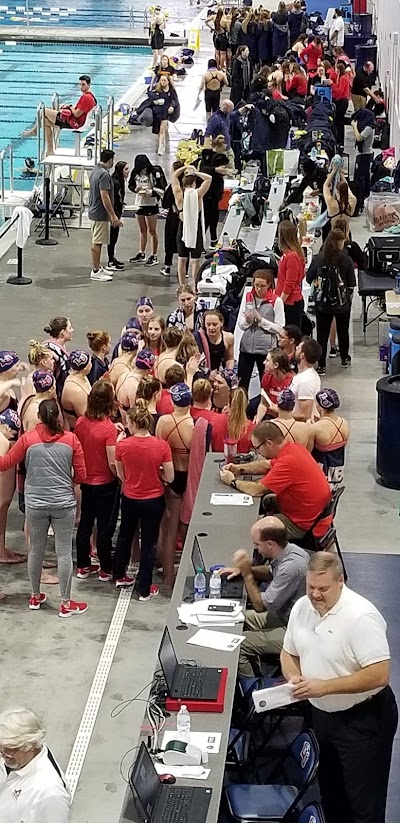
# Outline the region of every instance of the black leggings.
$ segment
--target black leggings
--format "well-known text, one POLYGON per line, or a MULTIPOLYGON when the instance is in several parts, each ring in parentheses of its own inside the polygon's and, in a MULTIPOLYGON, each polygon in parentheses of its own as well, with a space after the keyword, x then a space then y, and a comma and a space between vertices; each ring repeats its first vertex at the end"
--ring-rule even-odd
POLYGON ((345 117, 348 107, 349 102, 347 98, 345 99, 340 99, 335 102, 336 111, 335 112, 335 118, 336 132, 337 142, 339 147, 344 147, 345 135, 345 117))
POLYGON ((205 198, 204 205, 205 226, 206 230, 210 228, 210 236, 211 242, 217 242, 217 231, 219 220, 219 200, 214 197, 209 198, 205 198))
POLYGON ((355 193, 357 197, 357 212, 363 208, 365 199, 370 196, 371 175, 370 171, 373 154, 358 154, 356 157, 354 173, 355 193))
POLYGON ((95 521, 97 525, 97 549, 101 570, 109 574, 112 570, 111 552, 112 542, 116 521, 113 515, 114 507, 119 488, 119 482, 115 479, 109 483, 100 485, 81 484, 82 497, 81 502, 81 516, 76 536, 77 564, 78 568, 85 568, 90 567, 90 540, 95 521))
POLYGON ((238 375, 241 387, 248 391, 249 386, 254 366, 256 363, 259 372, 260 382, 264 374, 264 362, 267 354, 256 354, 241 352, 240 351, 238 363, 238 375))
POLYGON ((349 338, 350 310, 339 314, 328 314, 316 312, 317 341, 319 342, 322 348, 322 353, 318 363, 320 367, 325 368, 326 364, 327 347, 331 325, 333 317, 336 317, 336 322, 338 342, 340 355, 342 361, 346 359, 349 355, 349 338))
POLYGON ((173 262, 173 257, 177 252, 177 241, 176 239, 180 221, 179 216, 172 208, 168 212, 165 223, 164 236, 165 262, 165 266, 171 267, 173 262))
POLYGON ((115 247, 118 239, 119 233, 120 228, 112 226, 110 228, 110 241, 108 247, 108 262, 113 262, 115 253, 115 247))
POLYGON ((296 302, 292 305, 284 304, 285 317, 285 325, 295 325, 299 328, 301 328, 302 318, 304 307, 304 300, 302 299, 296 302))
POLYGON ((165 501, 164 496, 148 499, 139 499, 129 498, 121 494, 121 523, 114 558, 114 579, 119 579, 124 577, 130 557, 132 541, 140 522, 141 532, 141 542, 140 565, 136 583, 139 594, 145 597, 149 596, 154 565, 157 539, 161 522, 165 508, 165 501))

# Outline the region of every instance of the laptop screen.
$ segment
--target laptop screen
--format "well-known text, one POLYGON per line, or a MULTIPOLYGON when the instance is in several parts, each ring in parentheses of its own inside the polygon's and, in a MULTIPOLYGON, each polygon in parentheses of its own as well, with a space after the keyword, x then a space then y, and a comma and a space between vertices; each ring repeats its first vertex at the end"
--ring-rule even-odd
POLYGON ((199 542, 196 535, 193 542, 192 555, 192 562, 195 574, 198 568, 205 570, 205 566, 204 559, 202 555, 199 542))
POLYGON ((131 785, 135 792, 142 808, 143 816, 144 821, 148 821, 152 818, 160 787, 160 780, 154 766, 150 755, 144 743, 142 741, 130 779, 131 785))
POLYGON ((160 646, 158 655, 160 663, 167 686, 170 695, 172 691, 175 674, 178 667, 178 662, 168 629, 165 628, 160 646))

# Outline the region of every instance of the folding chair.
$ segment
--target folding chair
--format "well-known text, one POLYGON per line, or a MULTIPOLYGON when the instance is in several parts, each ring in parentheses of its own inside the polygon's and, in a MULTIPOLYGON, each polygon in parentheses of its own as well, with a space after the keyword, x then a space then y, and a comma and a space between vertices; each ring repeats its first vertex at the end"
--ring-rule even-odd
MULTIPOLYGON (((54 199, 50 206, 49 215, 49 224, 50 226, 53 219, 59 217, 61 225, 68 237, 70 236, 66 222, 64 212, 62 206, 68 192, 67 186, 63 186, 54 198, 54 199)), ((37 208, 41 215, 41 219, 35 229, 35 233, 40 230, 39 237, 45 232, 45 221, 46 209, 44 203, 37 208)))
POLYGON ((346 582, 348 578, 334 522, 334 518, 336 514, 339 500, 346 487, 342 487, 333 491, 331 500, 315 520, 303 537, 299 538, 291 538, 292 542, 301 547, 309 551, 324 551, 334 544, 343 567, 344 578, 346 582), (332 521, 326 533, 321 537, 317 537, 313 534, 316 525, 327 517, 332 515, 332 521))
POLYGON ((316 739, 312 731, 305 731, 297 735, 272 772, 269 783, 264 785, 246 784, 232 784, 226 790, 225 795, 230 815, 238 823, 245 821, 251 821, 255 823, 286 823, 292 816, 297 809, 303 796, 314 780, 317 773, 319 761, 319 747, 316 739), (284 783, 274 783, 273 780, 279 776, 283 777, 284 783))
POLYGON ((296 823, 326 823, 326 819, 320 803, 311 803, 306 806, 299 815, 296 819, 296 823))

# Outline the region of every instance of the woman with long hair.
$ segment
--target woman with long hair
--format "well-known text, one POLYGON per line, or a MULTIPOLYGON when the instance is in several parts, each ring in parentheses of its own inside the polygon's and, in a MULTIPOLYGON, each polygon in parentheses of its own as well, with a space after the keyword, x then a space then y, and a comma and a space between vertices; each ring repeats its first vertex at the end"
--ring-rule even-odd
POLYGON ((87 376, 89 382, 92 386, 99 379, 109 370, 109 361, 108 357, 111 349, 111 338, 109 332, 102 330, 88 331, 86 337, 88 341, 88 345, 91 351, 91 370, 87 376))
POLYGON ((75 428, 76 420, 85 413, 87 406, 88 399, 91 389, 91 385, 88 379, 88 375, 91 370, 91 357, 89 353, 83 350, 75 350, 69 355, 70 372, 64 383, 61 399, 61 407, 71 431, 75 428))
POLYGON ((231 93, 230 98, 235 106, 242 100, 248 102, 250 95, 250 89, 253 76, 253 67, 248 46, 242 45, 238 47, 235 57, 232 62, 231 81, 231 93))
POLYGON ((123 333, 120 340, 119 349, 120 352, 116 358, 114 358, 109 368, 107 375, 114 389, 115 390, 118 383, 122 376, 128 374, 132 370, 135 357, 138 351, 139 341, 137 335, 132 331, 127 330, 123 333))
POLYGON ((82 447, 86 466, 86 479, 81 484, 81 514, 76 536, 77 562, 77 578, 86 579, 89 575, 97 572, 99 581, 106 582, 112 580, 112 564, 111 555, 114 526, 113 512, 118 492, 115 464, 115 450, 118 432, 112 420, 115 410, 114 389, 108 380, 102 379, 94 383, 89 396, 85 414, 78 419, 75 429, 76 435, 82 447), (96 547, 100 566, 91 564, 90 555, 90 543, 95 523, 97 527, 96 547))
POLYGON ((166 328, 163 334, 164 351, 161 353, 155 366, 155 375, 160 381, 162 385, 165 385, 165 374, 168 368, 178 364, 176 357, 178 349, 183 337, 183 331, 179 328, 171 327, 173 328, 166 328))
POLYGON ((318 66, 323 56, 323 48, 321 38, 315 35, 312 40, 299 54, 300 61, 305 64, 309 80, 309 88, 313 80, 317 73, 318 66))
POLYGON ((267 355, 265 361, 265 372, 261 381, 261 393, 255 419, 255 423, 259 423, 264 418, 266 414, 276 414, 276 407, 278 395, 290 386, 293 378, 293 373, 291 369, 287 354, 280 348, 277 347, 270 350, 267 355))
POLYGON ((302 104, 304 104, 307 93, 307 78, 303 69, 296 63, 290 63, 289 72, 285 78, 285 88, 286 94, 289 100, 302 104))
POLYGON ((157 423, 161 415, 157 410, 157 405, 160 401, 162 396, 162 387, 160 381, 150 373, 141 379, 137 389, 135 403, 139 400, 143 400, 146 404, 148 410, 152 416, 153 420, 153 434, 157 423))
MULTIPOLYGON (((129 173, 129 166, 127 162, 119 160, 116 164, 112 175, 111 176, 113 186, 114 196, 113 204, 115 213, 120 221, 125 203, 125 186, 129 173)), ((110 230, 110 237, 108 247, 108 269, 117 270, 124 270, 124 264, 115 258, 115 247, 118 239, 120 227, 111 225, 110 230)))
POLYGON ((229 161, 227 155, 218 152, 213 148, 204 148, 199 158, 195 163, 196 167, 199 171, 210 175, 212 179, 209 189, 204 197, 205 230, 210 229, 210 238, 209 249, 215 249, 218 243, 218 236, 217 238, 219 219, 219 204, 224 192, 224 176, 228 175, 228 167, 229 161))
POLYGON ((0 458, 0 471, 6 471, 24 460, 26 470, 25 491, 26 515, 30 538, 30 550, 28 560, 28 572, 31 584, 30 610, 38 610, 46 601, 46 595, 40 592, 40 580, 49 524, 53 525, 61 594, 59 617, 66 618, 86 612, 88 604, 71 600, 71 586, 73 569, 72 554, 72 538, 75 521, 76 503, 74 486, 83 483, 86 478, 86 467, 80 442, 74 433, 64 430, 59 421, 59 409, 55 399, 41 402, 38 413, 40 422, 33 431, 23 434, 6 455, 0 458))
POLYGON ((224 319, 222 314, 216 309, 209 309, 204 314, 204 328, 195 335, 196 341, 198 342, 200 351, 204 354, 207 368, 212 372, 217 371, 223 366, 228 369, 233 369, 234 365, 234 337, 232 333, 224 330, 224 319))
POLYGON ((121 414, 123 424, 125 425, 127 412, 135 405, 137 388, 143 376, 150 373, 154 369, 155 356, 149 349, 143 348, 136 356, 131 369, 120 377, 115 388, 115 395, 121 414))
POLYGON ((327 208, 328 220, 322 229, 322 236, 324 241, 331 229, 335 228, 336 218, 340 217, 346 220, 350 226, 350 217, 352 217, 355 211, 357 203, 357 199, 351 191, 349 187, 348 183, 341 170, 339 176, 339 181, 334 192, 334 181, 338 168, 337 164, 333 161, 332 168, 327 177, 323 187, 323 196, 327 208))
POLYGON ((184 330, 186 329, 191 332, 196 331, 202 328, 205 308, 198 308, 196 294, 192 286, 180 285, 177 290, 179 306, 168 315, 166 322, 166 327, 172 327, 184 330))
POLYGON ((181 285, 185 284, 186 278, 187 260, 191 259, 192 286, 196 289, 197 277, 200 265, 200 258, 204 247, 205 237, 205 225, 203 203, 203 199, 210 187, 212 180, 212 176, 198 171, 192 166, 187 165, 172 172, 171 183, 180 220, 177 237, 178 257, 178 278, 181 285), (198 178, 201 182, 199 188, 195 187, 198 178))
POLYGON ((207 66, 207 70, 202 77, 199 89, 197 101, 201 93, 204 89, 204 98, 206 113, 206 120, 208 121, 212 114, 218 110, 220 104, 221 92, 224 86, 228 86, 228 80, 224 71, 219 70, 216 59, 210 59, 207 66))
POLYGON ((254 272, 252 289, 249 295, 246 295, 246 303, 244 312, 240 313, 238 320, 239 327, 243 332, 240 342, 240 351, 238 365, 238 374, 241 386, 247 391, 248 390, 255 363, 261 379, 264 373, 264 363, 267 352, 272 348, 276 346, 277 338, 285 323, 285 314, 283 300, 275 294, 274 270, 270 269, 259 269, 254 272))
POLYGON ((344 151, 345 131, 345 118, 351 94, 351 83, 345 62, 339 59, 336 64, 336 81, 331 83, 332 95, 336 108, 335 113, 335 120, 336 134, 339 151, 344 151))
POLYGON ((163 194, 162 179, 157 169, 150 161, 146 155, 136 155, 129 182, 129 190, 135 193, 135 204, 137 208, 136 214, 140 235, 140 250, 134 257, 130 258, 130 262, 144 262, 148 238, 150 234, 152 246, 152 252, 146 261, 146 265, 151 266, 158 264, 157 253, 158 246, 157 223, 159 208, 159 201, 163 194))
POLYGON ((156 5, 151 12, 149 30, 149 44, 153 54, 152 68, 154 69, 161 58, 164 46, 165 16, 160 5, 156 5))
POLYGON ((295 0, 295 1, 289 14, 289 18, 288 22, 289 28, 290 46, 293 50, 293 46, 304 30, 304 25, 306 21, 304 20, 306 13, 303 7, 302 0, 295 0))
POLYGON ((300 61, 300 54, 304 49, 306 45, 308 38, 306 34, 301 34, 294 42, 291 47, 291 50, 298 60, 300 61))
POLYGON ((129 577, 126 572, 130 557, 132 541, 139 525, 141 530, 141 542, 140 563, 136 583, 140 602, 146 602, 159 593, 158 587, 152 584, 152 579, 155 556, 155 548, 165 507, 164 484, 171 484, 174 479, 174 469, 170 445, 162 438, 152 436, 153 419, 144 400, 138 400, 134 408, 130 409, 127 415, 127 425, 130 436, 118 442, 115 456, 117 474, 122 484, 121 505, 121 523, 114 558, 114 579, 117 588, 135 585, 135 578, 129 577))
POLYGON ((166 326, 164 318, 160 316, 156 316, 151 318, 143 335, 144 347, 150 350, 155 355, 156 361, 160 354, 164 351, 165 345, 163 337, 163 333, 165 330, 166 326))
POLYGON ((227 414, 219 415, 225 422, 225 426, 213 426, 212 435, 212 451, 224 451, 224 441, 228 439, 237 441, 237 453, 248 453, 252 448, 250 436, 256 424, 247 418, 248 398, 247 393, 243 388, 239 387, 231 390, 227 414))
POLYGON ((271 18, 273 26, 272 35, 272 50, 274 62, 279 58, 283 58, 287 51, 290 45, 289 30, 289 16, 286 10, 286 5, 284 0, 279 1, 277 11, 271 14, 271 18))
POLYGON ((228 37, 230 26, 230 17, 226 15, 222 6, 217 11, 215 15, 209 15, 205 21, 206 25, 213 31, 213 39, 215 51, 215 60, 219 69, 223 71, 226 69, 227 61, 227 54, 229 42, 228 37))
POLYGON ((65 347, 67 343, 71 341, 74 331, 70 320, 65 317, 55 317, 44 327, 44 331, 50 335, 48 340, 43 341, 43 345, 51 351, 55 361, 55 367, 54 371, 57 389, 57 396, 60 398, 63 386, 69 371, 69 356, 65 347))
POLYGON ((241 34, 242 24, 241 16, 240 12, 237 8, 233 8, 231 14, 228 36, 228 45, 229 43, 228 56, 230 52, 231 58, 235 56, 239 43, 241 34))
POLYGON ((325 374, 326 364, 327 346, 333 318, 336 318, 336 326, 342 368, 348 368, 351 363, 351 358, 349 354, 349 329, 353 291, 356 284, 354 269, 351 259, 344 248, 346 238, 343 232, 333 228, 327 237, 319 254, 313 257, 307 273, 307 283, 315 283, 315 311, 317 331, 317 339, 322 349, 322 353, 319 360, 319 374, 325 374))
POLYGON ((291 221, 282 221, 279 226, 278 235, 278 243, 283 255, 279 261, 276 288, 276 293, 283 300, 285 312, 285 323, 301 327, 304 304, 302 293, 302 287, 305 271, 305 261, 296 226, 291 221))
POLYGON ((249 55, 252 63, 254 65, 258 63, 258 53, 257 49, 258 41, 258 13, 253 11, 251 8, 246 12, 242 22, 242 30, 240 36, 240 44, 247 47, 249 51, 249 55))
POLYGON ((271 65, 272 61, 272 23, 270 17, 270 12, 266 9, 262 9, 259 14, 256 31, 257 53, 257 59, 258 65, 262 67, 267 65, 271 65))
POLYGON ((179 119, 180 113, 180 107, 178 97, 173 83, 170 77, 161 75, 153 91, 149 92, 149 98, 152 104, 153 120, 152 133, 158 135, 158 155, 161 156, 165 153, 165 142, 168 131, 168 126, 169 122, 175 122, 179 119))

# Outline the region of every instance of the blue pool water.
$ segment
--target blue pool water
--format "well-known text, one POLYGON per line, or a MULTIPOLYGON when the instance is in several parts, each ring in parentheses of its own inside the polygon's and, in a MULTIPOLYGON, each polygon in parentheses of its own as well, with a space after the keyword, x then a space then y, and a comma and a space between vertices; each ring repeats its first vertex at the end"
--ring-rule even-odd
MULTIPOLYGON (((55 26, 82 27, 123 28, 129 29, 130 7, 134 10, 135 28, 139 33, 144 13, 144 8, 150 6, 150 2, 146 3, 141 0, 92 0, 62 0, 61 4, 52 0, 29 0, 28 10, 29 18, 29 24, 34 28, 38 26, 55 26)), ((6 0, 4 4, 0 1, 0 25, 25 25, 27 20, 26 0, 6 0)), ((174 3, 163 3, 164 8, 168 10, 171 20, 184 22, 187 17, 189 0, 174 0, 174 3)), ((192 0, 195 11, 188 17, 193 17, 198 11, 195 0, 192 0)))
MULTIPOLYGON (((15 159, 14 177, 18 178, 23 167, 23 159, 28 156, 36 157, 36 139, 19 137, 22 131, 33 124, 37 104, 41 100, 50 106, 53 93, 58 91, 61 102, 76 102, 79 97, 78 77, 82 74, 89 74, 92 79, 92 91, 105 111, 108 96, 113 95, 116 102, 135 81, 149 64, 151 53, 149 48, 105 45, 74 45, 68 44, 24 43, 17 42, 15 46, 0 43, 0 150, 13 140, 15 159)), ((63 129, 61 145, 73 146, 73 136, 63 129)))

